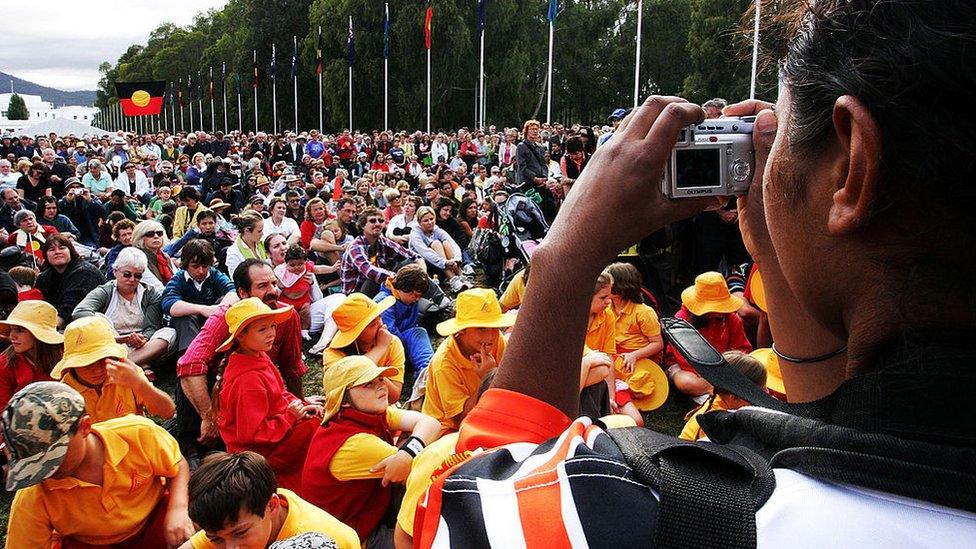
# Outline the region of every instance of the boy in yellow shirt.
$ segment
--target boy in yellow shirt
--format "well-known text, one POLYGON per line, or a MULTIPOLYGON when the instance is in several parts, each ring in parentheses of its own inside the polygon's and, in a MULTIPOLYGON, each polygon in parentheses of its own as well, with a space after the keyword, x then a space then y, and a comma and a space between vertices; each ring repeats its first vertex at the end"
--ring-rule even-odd
POLYGON ((12 549, 50 547, 60 538, 63 548, 81 544, 155 548, 180 545, 193 534, 194 529, 187 512, 187 486, 189 467, 180 454, 177 442, 164 430, 145 418, 130 415, 94 425, 81 395, 61 382, 36 382, 16 393, 2 413, 0 421, 10 463, 6 481, 7 490, 17 490, 10 511, 6 547, 12 549))
POLYGON ((175 413, 175 404, 169 396, 151 383, 139 366, 127 359, 127 350, 125 346, 117 343, 110 322, 102 315, 77 319, 66 326, 64 334, 64 356, 51 373, 52 378, 59 379, 82 395, 85 401, 85 409, 95 423, 129 414, 142 415, 143 409, 164 419, 172 418, 175 413))
POLYGON ((441 435, 457 430, 466 413, 473 407, 475 396, 483 377, 500 363, 505 347, 505 342, 501 329, 511 327, 515 321, 515 316, 502 313, 494 290, 479 288, 463 291, 456 299, 456 317, 438 324, 437 332, 446 338, 439 346, 429 365, 425 399, 422 408, 423 414, 436 418, 441 424, 441 435))
POLYGON ((360 543, 356 531, 287 489, 278 489, 274 473, 263 457, 253 452, 246 451, 234 454, 219 452, 208 455, 191 477, 189 485, 190 502, 188 515, 202 528, 181 549, 210 549, 233 543, 235 547, 266 548, 277 541, 288 539, 304 533, 315 532, 326 535, 342 549, 359 549, 360 543))

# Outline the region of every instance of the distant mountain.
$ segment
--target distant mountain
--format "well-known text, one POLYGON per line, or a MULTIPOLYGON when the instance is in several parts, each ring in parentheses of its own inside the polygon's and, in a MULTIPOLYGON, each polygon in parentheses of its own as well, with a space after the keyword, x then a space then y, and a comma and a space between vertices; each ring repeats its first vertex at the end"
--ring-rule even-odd
POLYGON ((74 91, 64 91, 39 85, 0 71, 0 92, 9 93, 11 80, 13 80, 14 91, 19 94, 32 95, 38 95, 45 101, 52 103, 56 108, 64 105, 87 106, 93 106, 96 99, 96 91, 92 90, 74 91))

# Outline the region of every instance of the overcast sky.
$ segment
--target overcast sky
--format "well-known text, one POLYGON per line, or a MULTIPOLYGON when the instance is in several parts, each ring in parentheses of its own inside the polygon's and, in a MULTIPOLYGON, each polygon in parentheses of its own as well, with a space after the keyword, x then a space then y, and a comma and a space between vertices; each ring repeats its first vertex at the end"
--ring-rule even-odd
MULTIPOLYGON (((122 53, 132 44, 145 44, 151 31, 160 24, 168 21, 180 26, 189 24, 196 13, 226 4, 227 0, 103 0, 96 2, 83 2, 63 0, 4 1, 2 10, 3 20, 0 32, 0 71, 49 87, 67 90, 95 89, 99 80, 98 65, 105 60, 114 64, 122 53)), ((0 87, 6 93, 9 83, 0 87)))

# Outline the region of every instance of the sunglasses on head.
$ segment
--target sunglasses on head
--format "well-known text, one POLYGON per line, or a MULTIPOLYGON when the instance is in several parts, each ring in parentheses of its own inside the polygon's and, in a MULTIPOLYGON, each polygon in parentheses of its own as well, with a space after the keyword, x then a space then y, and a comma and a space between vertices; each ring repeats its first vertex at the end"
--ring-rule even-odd
POLYGON ((143 278, 143 273, 139 273, 126 271, 123 271, 121 274, 123 278, 128 279, 133 278, 137 280, 139 280, 143 278))
POLYGON ((146 238, 147 237, 154 237, 159 236, 159 237, 163 236, 164 232, 165 231, 161 231, 157 230, 158 231, 149 231, 145 233, 146 238))

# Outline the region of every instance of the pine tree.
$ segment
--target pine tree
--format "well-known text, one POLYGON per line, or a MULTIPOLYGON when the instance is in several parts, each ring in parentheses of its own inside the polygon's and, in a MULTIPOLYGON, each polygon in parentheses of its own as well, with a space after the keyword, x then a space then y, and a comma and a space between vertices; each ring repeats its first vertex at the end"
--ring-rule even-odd
POLYGON ((7 118, 10 120, 25 120, 29 119, 29 112, 25 102, 22 97, 15 93, 11 97, 7 110, 7 118))

